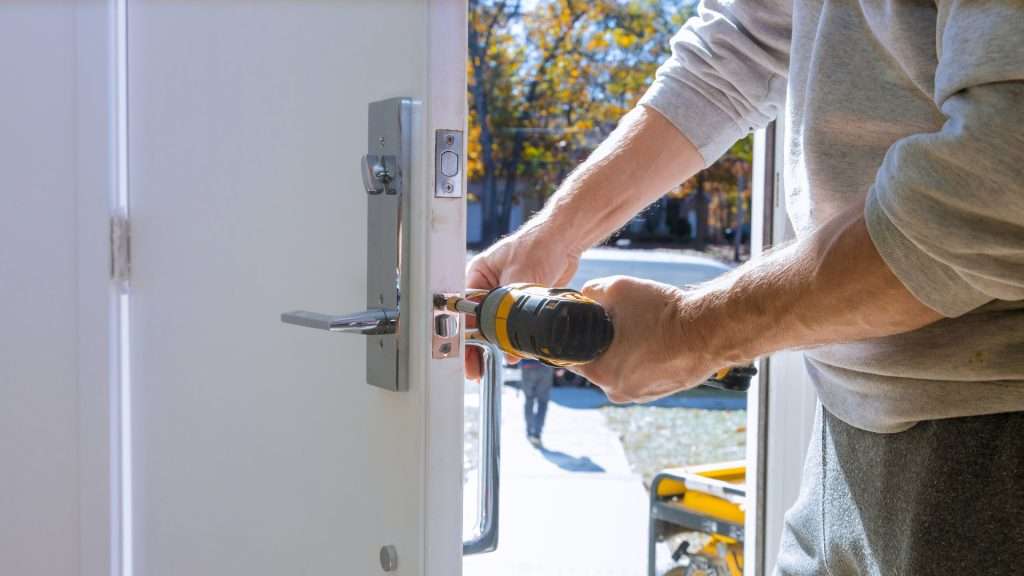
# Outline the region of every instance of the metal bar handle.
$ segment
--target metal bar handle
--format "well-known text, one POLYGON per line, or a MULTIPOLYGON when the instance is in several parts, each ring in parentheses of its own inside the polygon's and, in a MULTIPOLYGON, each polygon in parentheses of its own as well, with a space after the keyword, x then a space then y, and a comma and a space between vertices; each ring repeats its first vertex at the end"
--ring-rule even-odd
POLYGON ((503 386, 503 364, 504 354, 498 346, 485 341, 466 339, 466 346, 475 346, 481 349, 484 363, 484 373, 481 383, 481 409, 482 413, 481 436, 482 457, 480 463, 482 477, 479 488, 480 504, 480 513, 475 536, 470 540, 463 542, 463 554, 467 555, 491 552, 497 548, 498 540, 499 508, 501 401, 503 386))
POLYGON ((334 332, 352 333, 370 335, 393 334, 396 330, 399 313, 398 309, 370 309, 360 312, 343 315, 332 315, 301 310, 288 312, 281 315, 282 322, 306 327, 334 332))

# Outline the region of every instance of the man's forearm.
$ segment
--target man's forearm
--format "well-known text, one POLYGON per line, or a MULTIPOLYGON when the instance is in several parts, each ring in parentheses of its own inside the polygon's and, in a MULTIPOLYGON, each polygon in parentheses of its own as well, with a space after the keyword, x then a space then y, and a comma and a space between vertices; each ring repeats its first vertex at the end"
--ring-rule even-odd
POLYGON ((774 351, 884 336, 909 331, 939 320, 942 316, 916 299, 890 270, 873 245, 863 219, 863 204, 835 218, 807 237, 758 259, 717 280, 702 286, 688 298, 694 305, 683 322, 695 322, 710 350, 719 356, 716 360, 737 364, 774 351))
POLYGON ((578 253, 598 243, 618 229, 643 208, 702 169, 703 160, 696 148, 666 119, 656 111, 640 106, 626 115, 615 130, 584 163, 568 177, 542 211, 528 224, 527 228, 541 227, 551 230, 567 251, 578 253))
MULTIPOLYGON (((863 219, 863 205, 858 205, 819 228, 812 235, 775 251, 687 294, 682 319, 683 331, 694 335, 715 358, 710 361, 739 364, 774 351, 882 336, 909 331, 941 319, 940 315, 917 300, 890 270, 873 245, 863 219)), ((566 250, 579 254, 619 228, 641 209, 703 168, 703 159, 695 147, 667 119, 652 109, 638 107, 624 118, 614 133, 568 178, 542 212, 526 227, 550 231, 566 250)))

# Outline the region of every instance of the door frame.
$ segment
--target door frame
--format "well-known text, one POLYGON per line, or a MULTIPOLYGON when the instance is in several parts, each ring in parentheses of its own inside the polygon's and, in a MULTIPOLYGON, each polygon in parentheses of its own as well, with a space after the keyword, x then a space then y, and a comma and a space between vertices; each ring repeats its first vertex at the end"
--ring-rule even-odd
MULTIPOLYGON (((409 368, 424 370, 427 375, 423 470, 425 481, 423 488, 425 549, 422 556, 425 575, 456 575, 462 574, 462 506, 464 426, 463 422, 464 382, 462 353, 446 359, 431 359, 431 352, 413 349, 411 358, 422 358, 426 365, 409 368), (458 535, 453 543, 450 534, 458 535)), ((468 45, 468 8, 466 0, 428 0, 428 100, 425 109, 424 143, 419 149, 425 151, 427 181, 422 184, 422 190, 433 189, 435 164, 433 160, 434 132, 440 129, 457 129, 467 133, 466 64, 468 45)), ((413 274, 427 273, 427 283, 434 292, 461 292, 465 289, 466 199, 437 198, 431 193, 425 195, 431 212, 429 240, 421 258, 414 247, 413 274)), ((432 303, 429 298, 421 298, 418 306, 414 299, 415 318, 412 329, 432 334, 432 303)), ((465 191, 465 170, 461 171, 465 191)), ((430 337, 416 341, 430 343, 430 337)))
MULTIPOLYGON (((777 560, 785 513, 795 501, 799 490, 804 458, 813 427, 813 416, 817 398, 804 366, 803 353, 796 351, 784 351, 759 359, 758 373, 748 395, 747 416, 747 484, 749 489, 745 527, 745 575, 758 576, 771 573, 777 560)), ((794 232, 788 218, 784 193, 785 139, 785 118, 780 118, 764 129, 756 132, 754 137, 751 254, 755 257, 776 246, 794 239, 794 232)))

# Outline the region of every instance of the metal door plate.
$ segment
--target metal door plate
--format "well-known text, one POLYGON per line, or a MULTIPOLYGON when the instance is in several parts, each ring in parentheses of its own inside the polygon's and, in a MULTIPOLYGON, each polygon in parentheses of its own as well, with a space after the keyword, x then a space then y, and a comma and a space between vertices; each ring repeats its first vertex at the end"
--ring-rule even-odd
POLYGON ((411 172, 410 151, 414 104, 410 98, 396 98, 369 103, 368 138, 367 157, 390 158, 398 165, 387 169, 398 172, 391 174, 392 187, 385 193, 367 193, 367 309, 399 309, 396 333, 367 337, 366 376, 368 384, 393 391, 408 390, 408 362, 409 340, 407 321, 410 316, 408 309, 408 298, 401 298, 408 288, 409 262, 403 261, 403 255, 409 254, 409 205, 411 172))
POLYGON ((462 131, 440 129, 435 132, 435 167, 434 171, 435 183, 434 197, 459 198, 464 196, 463 190, 464 184, 464 168, 465 162, 463 146, 463 135, 462 131))

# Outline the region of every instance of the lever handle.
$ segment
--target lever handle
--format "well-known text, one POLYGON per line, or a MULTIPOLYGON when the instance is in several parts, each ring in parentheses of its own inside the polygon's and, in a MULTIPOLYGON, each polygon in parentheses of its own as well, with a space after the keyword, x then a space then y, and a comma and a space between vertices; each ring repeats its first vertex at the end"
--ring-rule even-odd
POLYGON ((498 540, 500 459, 501 401, 503 386, 503 364, 504 354, 499 347, 486 341, 466 339, 466 345, 480 347, 485 365, 484 374, 480 384, 481 388, 480 404, 482 415, 480 440, 482 455, 480 462, 480 515, 473 539, 463 542, 463 554, 467 555, 491 552, 497 548, 498 540))
POLYGON ((281 315, 282 322, 306 327, 334 332, 352 333, 368 335, 392 334, 396 332, 399 310, 392 308, 372 309, 345 315, 331 315, 301 310, 288 312, 281 315))

